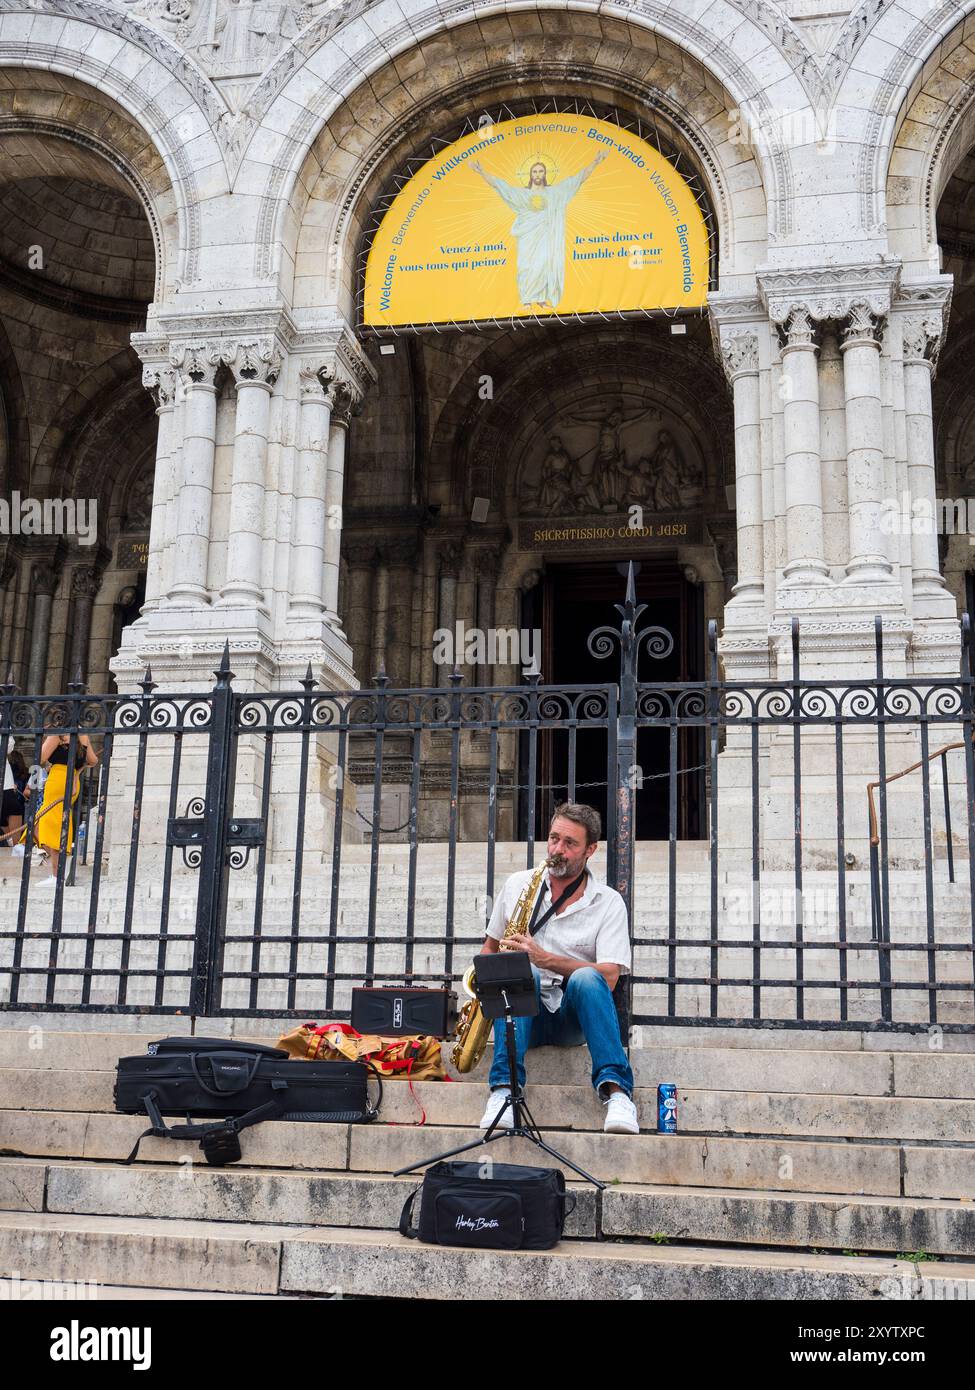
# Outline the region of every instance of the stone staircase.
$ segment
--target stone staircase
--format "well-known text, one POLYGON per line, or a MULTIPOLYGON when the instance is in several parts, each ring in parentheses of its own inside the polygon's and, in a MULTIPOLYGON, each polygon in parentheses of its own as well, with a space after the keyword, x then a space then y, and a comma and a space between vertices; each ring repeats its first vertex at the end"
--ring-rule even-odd
MULTIPOLYGON (((400 1237, 395 1228, 402 1203, 419 1179, 392 1177, 393 1170, 476 1136, 488 1063, 470 1080, 415 1085, 427 1124, 405 1084, 387 1084, 381 1122, 363 1126, 269 1123, 243 1135, 244 1162, 227 1169, 207 1168, 195 1143, 146 1139, 134 1166, 120 1163, 146 1122, 111 1109, 116 1057, 143 1051, 149 1038, 191 1030, 187 1018, 9 1015, 0 1033, 0 1278, 97 1282, 101 1297, 421 1297, 433 1299, 521 1297, 528 1287, 536 1298, 856 1300, 975 1298, 975 1038, 971 1035, 781 1032, 742 1029, 644 1028, 631 1054, 641 1121, 640 1136, 603 1135, 602 1111, 589 1086, 586 1049, 543 1049, 529 1055, 530 1104, 555 1146, 609 1184, 603 1193, 572 1181, 579 1200, 561 1244, 550 1252, 472 1252, 424 1246, 400 1237), (671 1080, 679 1085, 679 1135, 656 1134, 655 1086, 671 1080)), ((273 1021, 197 1020, 196 1033, 277 1038, 273 1021)), ((496 1161, 547 1162, 526 1143, 501 1141, 489 1149, 496 1161)))

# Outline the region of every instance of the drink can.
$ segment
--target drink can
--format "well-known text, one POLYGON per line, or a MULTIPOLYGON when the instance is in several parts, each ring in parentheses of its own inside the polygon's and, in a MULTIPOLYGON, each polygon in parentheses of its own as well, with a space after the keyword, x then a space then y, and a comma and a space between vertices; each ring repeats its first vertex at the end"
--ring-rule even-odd
POLYGON ((657 1133, 677 1134, 677 1086, 672 1083, 660 1083, 657 1088, 657 1133))

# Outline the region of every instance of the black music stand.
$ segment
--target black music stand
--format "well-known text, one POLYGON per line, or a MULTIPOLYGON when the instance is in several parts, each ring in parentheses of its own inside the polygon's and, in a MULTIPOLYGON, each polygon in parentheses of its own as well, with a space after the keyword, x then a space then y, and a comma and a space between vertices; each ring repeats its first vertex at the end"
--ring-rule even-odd
POLYGON ((514 1017, 535 1017, 539 1009, 534 978, 527 953, 519 951, 480 954, 474 959, 475 989, 484 1016, 489 1019, 504 1018, 510 1083, 510 1092, 499 1112, 483 1136, 466 1144, 397 1170, 393 1175, 400 1176, 481 1147, 497 1139, 519 1138, 528 1140, 599 1190, 605 1190, 606 1185, 563 1155, 545 1141, 527 1106, 524 1093, 517 1080, 514 1017), (500 1130, 500 1121, 510 1106, 514 1125, 500 1130))

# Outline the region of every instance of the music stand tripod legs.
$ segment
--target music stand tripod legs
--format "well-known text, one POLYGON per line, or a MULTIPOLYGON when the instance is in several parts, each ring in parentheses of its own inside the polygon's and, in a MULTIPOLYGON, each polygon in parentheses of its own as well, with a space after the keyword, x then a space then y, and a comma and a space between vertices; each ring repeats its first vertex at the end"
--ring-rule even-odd
POLYGON ((558 1161, 562 1165, 602 1191, 607 1185, 573 1162, 543 1139, 540 1131, 530 1112, 522 1089, 517 1080, 516 1054, 514 1020, 507 994, 503 989, 501 995, 504 1005, 506 1048, 509 1066, 510 1092, 491 1125, 482 1136, 456 1148, 438 1154, 397 1170, 393 1175, 402 1176, 440 1161, 480 1148, 496 1139, 513 1138, 526 1139, 558 1161), (513 1122, 511 1127, 500 1128, 500 1121, 510 1106, 513 1122))

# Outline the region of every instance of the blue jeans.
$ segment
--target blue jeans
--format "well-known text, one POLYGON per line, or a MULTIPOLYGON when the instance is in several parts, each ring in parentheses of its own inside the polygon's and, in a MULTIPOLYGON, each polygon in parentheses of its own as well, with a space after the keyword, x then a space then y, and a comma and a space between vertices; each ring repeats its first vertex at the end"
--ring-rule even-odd
MULTIPOLYGON (((630 1097, 633 1090, 633 1077, 621 1040, 613 995, 604 976, 592 966, 572 971, 563 987, 563 997, 558 1012, 550 1012, 541 1001, 541 977, 539 971, 532 966, 540 1012, 534 1017, 515 1017, 514 1021, 518 1082, 522 1088, 525 1083, 524 1057, 527 1049, 542 1046, 571 1046, 587 1042, 592 1060, 591 1080, 597 1092, 603 1083, 614 1082, 630 1097)), ((495 1020, 493 1060, 489 1075, 489 1085, 493 1089, 510 1085, 504 1019, 495 1020)))

